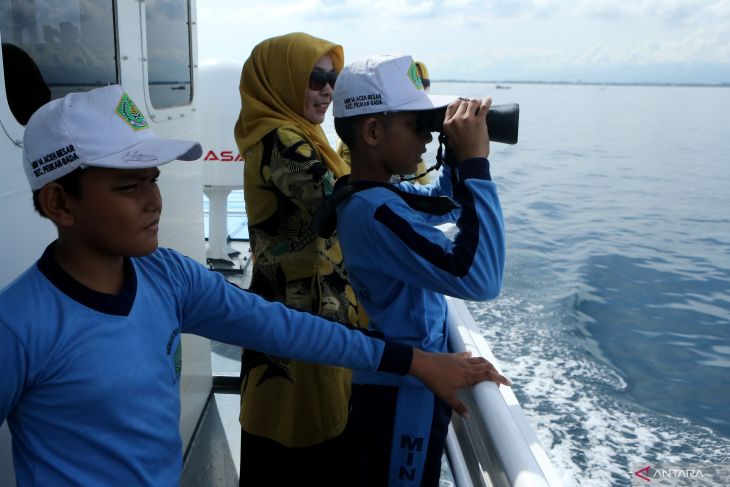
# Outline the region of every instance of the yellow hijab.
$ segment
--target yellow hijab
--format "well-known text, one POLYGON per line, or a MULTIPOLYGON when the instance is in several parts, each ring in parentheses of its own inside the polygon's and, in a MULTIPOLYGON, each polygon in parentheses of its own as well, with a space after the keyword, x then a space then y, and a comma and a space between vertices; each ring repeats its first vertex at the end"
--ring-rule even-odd
POLYGON ((421 61, 415 61, 415 63, 420 71, 419 75, 420 74, 421 78, 424 78, 428 79, 429 77, 429 73, 427 68, 425 64, 421 61))
POLYGON ((286 126, 301 134, 317 151, 326 167, 339 177, 350 172, 349 167, 338 155, 330 145, 320 125, 309 122, 303 115, 304 107, 310 74, 315 64, 327 53, 331 56, 335 71, 340 72, 344 65, 344 55, 342 46, 302 33, 293 33, 261 41, 253 50, 243 66, 239 88, 242 104, 242 108, 234 129, 234 134, 240 153, 243 154, 274 129, 286 126))

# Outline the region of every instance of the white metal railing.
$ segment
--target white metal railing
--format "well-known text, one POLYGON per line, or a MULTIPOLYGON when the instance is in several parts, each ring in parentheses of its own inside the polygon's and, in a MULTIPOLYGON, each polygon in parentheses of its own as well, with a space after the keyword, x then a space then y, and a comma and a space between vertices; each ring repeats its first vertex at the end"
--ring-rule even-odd
MULTIPOLYGON (((447 439, 446 450, 456 486, 504 487, 560 487, 562 483, 510 387, 499 386, 491 382, 484 382, 463 391, 461 397, 469 411, 469 418, 465 420, 456 414, 452 420, 447 439)), ((448 310, 449 344, 452 352, 471 351, 473 355, 485 357, 501 372, 499 365, 463 300, 448 297, 448 310)))

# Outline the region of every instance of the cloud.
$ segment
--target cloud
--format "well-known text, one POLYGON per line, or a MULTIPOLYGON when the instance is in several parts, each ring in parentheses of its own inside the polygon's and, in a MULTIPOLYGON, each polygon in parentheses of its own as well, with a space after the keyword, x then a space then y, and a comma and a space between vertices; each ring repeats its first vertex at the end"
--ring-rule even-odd
POLYGON ((174 21, 186 21, 188 13, 184 3, 182 3, 176 0, 156 0, 158 1, 146 3, 147 15, 174 21))
POLYGON ((685 24, 694 23, 704 20, 711 20, 721 18, 730 18, 730 1, 726 0, 639 0, 634 2, 607 0, 581 0, 575 10, 578 15, 582 17, 616 21, 642 19, 652 20, 667 24, 685 24))
MULTIPOLYGON (((404 51, 426 61, 435 78, 446 72, 448 77, 466 79, 498 79, 518 74, 525 79, 572 70, 587 79, 590 71, 606 76, 626 68, 630 74, 621 73, 620 77, 630 76, 631 66, 689 66, 681 72, 688 73, 701 64, 721 66, 714 73, 723 73, 722 65, 730 65, 730 0, 578 0, 568 3, 555 0, 348 0, 269 0, 264 4, 225 0, 197 0, 201 63, 210 58, 242 62, 255 44, 268 37, 294 31, 302 31, 343 44, 348 60, 375 53, 404 51)), ((644 69, 641 74, 667 72, 667 69, 644 69)))

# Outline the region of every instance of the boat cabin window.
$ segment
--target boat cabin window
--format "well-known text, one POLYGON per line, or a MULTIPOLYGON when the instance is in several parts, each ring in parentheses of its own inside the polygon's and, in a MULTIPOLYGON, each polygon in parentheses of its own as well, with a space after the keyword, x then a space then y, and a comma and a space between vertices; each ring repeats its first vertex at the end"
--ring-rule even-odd
POLYGON ((192 102, 192 92, 191 88, 192 76, 190 21, 190 10, 188 0, 146 0, 145 5, 149 92, 152 105, 157 109, 188 105, 192 102))
POLYGON ((114 2, 109 0, 0 0, 0 32, 2 38, 6 91, 13 114, 24 125, 28 118, 23 113, 33 112, 40 100, 56 99, 75 91, 86 91, 99 86, 118 83, 119 75, 117 61, 114 16, 114 2))

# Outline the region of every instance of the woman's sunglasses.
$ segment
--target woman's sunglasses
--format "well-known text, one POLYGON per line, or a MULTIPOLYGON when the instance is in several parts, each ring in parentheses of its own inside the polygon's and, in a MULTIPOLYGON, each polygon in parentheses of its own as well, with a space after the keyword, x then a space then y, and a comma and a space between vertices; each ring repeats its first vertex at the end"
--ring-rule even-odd
POLYGON ((310 73, 309 84, 309 88, 315 91, 319 91, 323 89, 327 83, 333 90, 339 73, 333 70, 328 72, 321 69, 315 69, 310 73))

